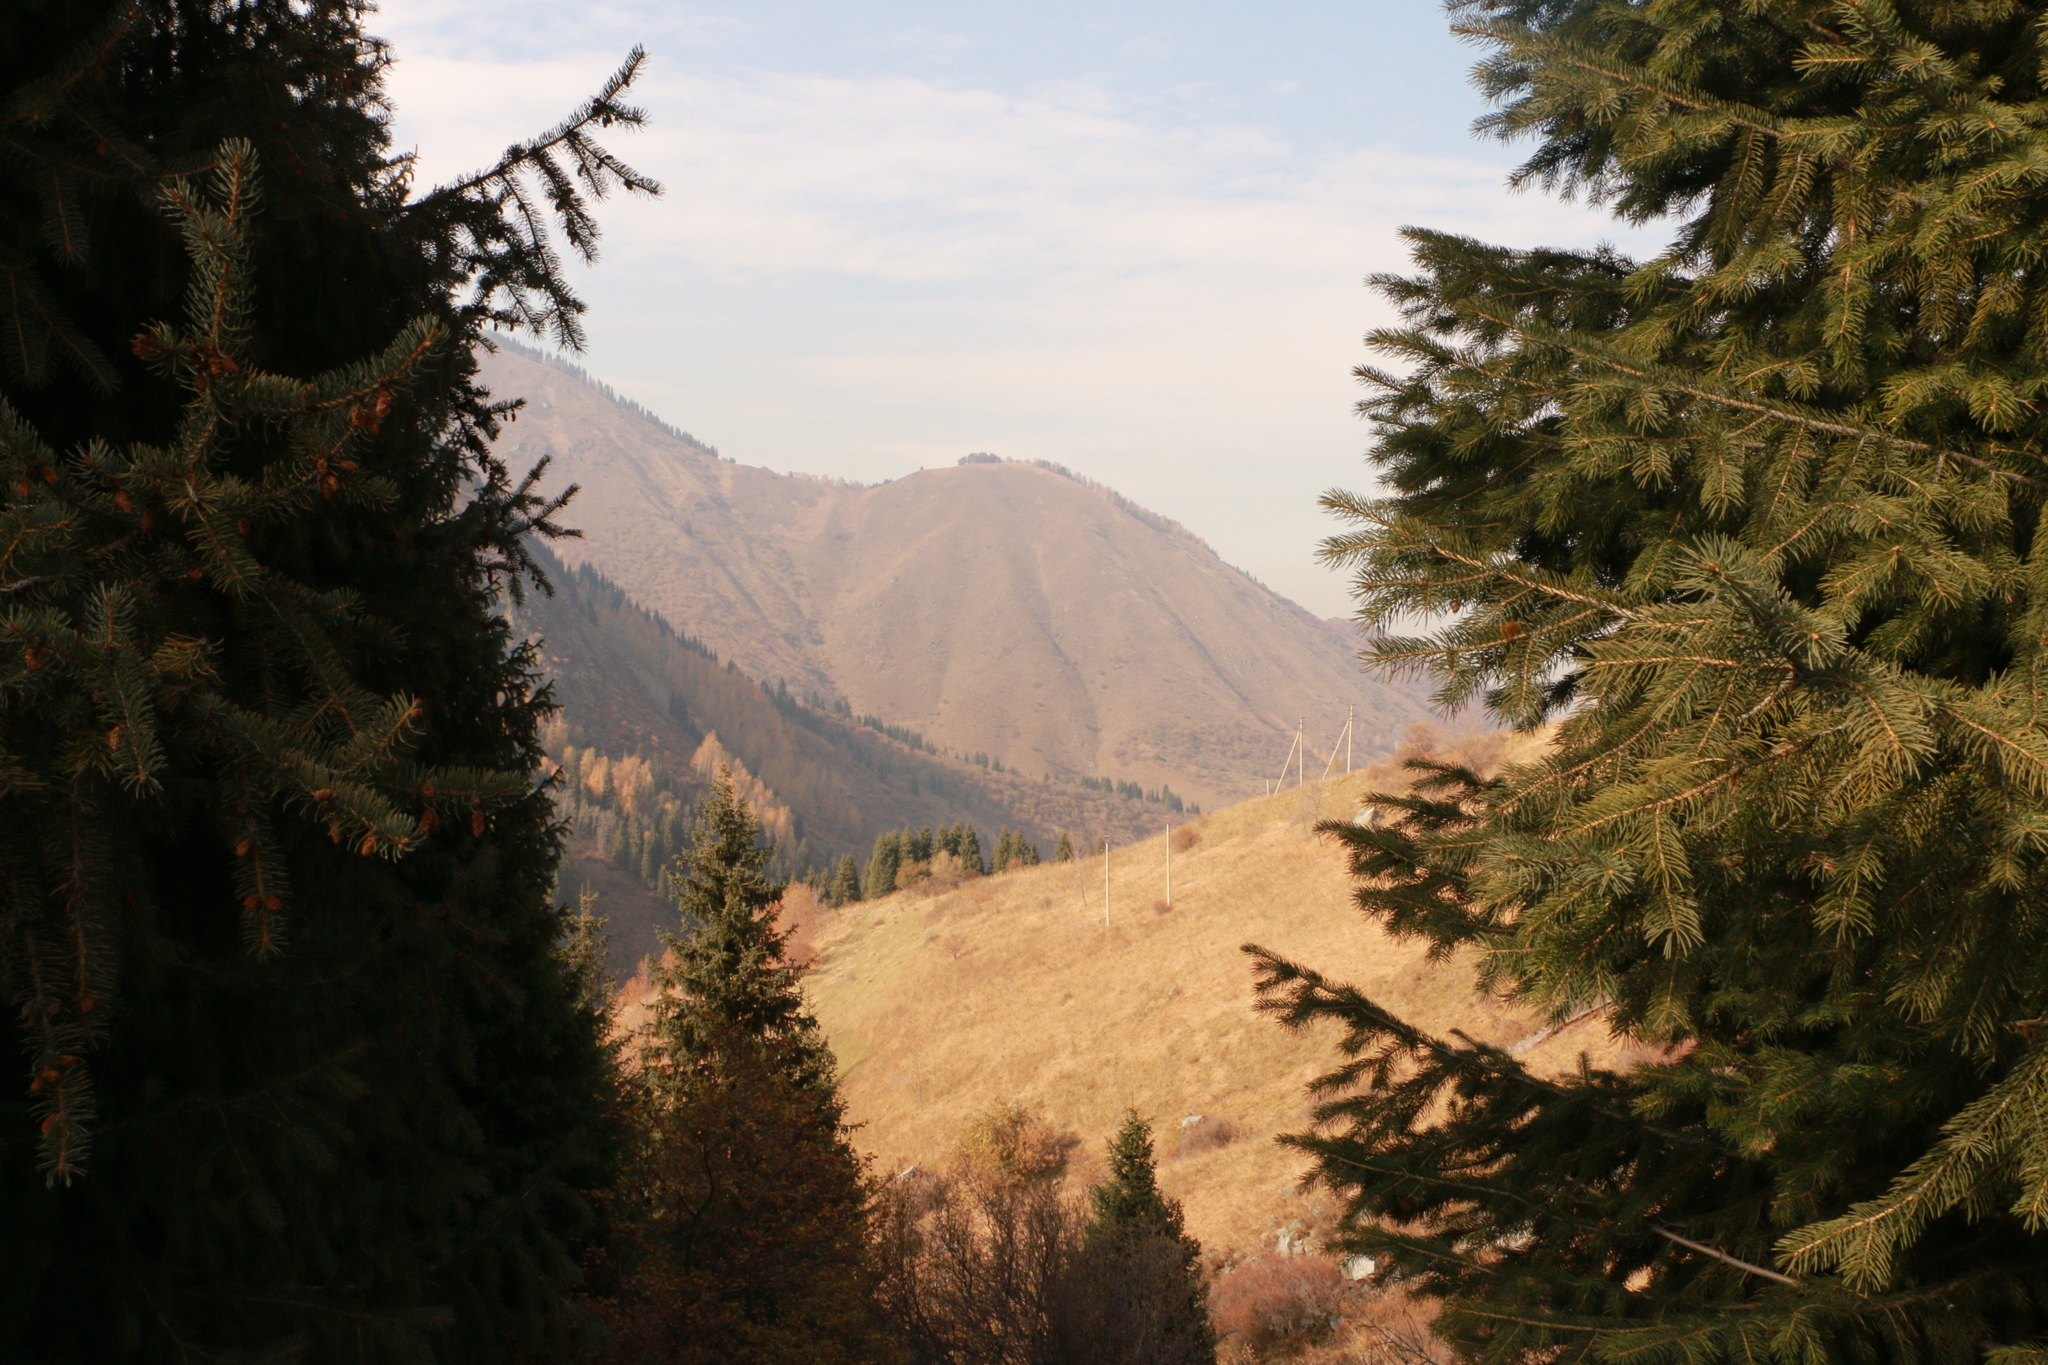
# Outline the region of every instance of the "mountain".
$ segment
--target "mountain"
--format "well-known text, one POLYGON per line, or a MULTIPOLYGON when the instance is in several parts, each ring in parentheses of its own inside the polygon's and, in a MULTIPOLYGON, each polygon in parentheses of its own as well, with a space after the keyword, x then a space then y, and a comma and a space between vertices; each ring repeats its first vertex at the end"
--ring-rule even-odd
POLYGON ((1028 775, 1099 775, 1177 791, 1207 805, 1264 790, 1305 717, 1315 769, 1354 706, 1358 754, 1386 753, 1403 727, 1428 715, 1418 692, 1363 677, 1348 627, 1319 619, 1226 564, 1187 530, 1057 466, 980 458, 870 486, 744 466, 654 418, 564 363, 504 342, 482 365, 495 395, 528 400, 497 446, 516 468, 550 456, 552 486, 581 485, 568 517, 585 538, 556 545, 566 563, 594 567, 633 598, 747 673, 919 732, 943 750, 984 754, 1028 775))
POLYGON ((1016 828, 1048 854, 1061 831, 1085 848, 1158 830, 1180 805, 1170 791, 1015 774, 986 756, 944 752, 922 735, 763 683, 632 599, 586 563, 572 569, 538 544, 532 550, 555 589, 505 606, 513 627, 530 641, 560 709, 541 734, 555 772, 557 809, 571 828, 569 854, 559 878, 566 894, 594 890, 611 927, 613 971, 624 977, 657 944, 656 927, 675 925, 662 874, 685 840, 691 811, 719 764, 731 764, 741 791, 778 846, 777 872, 818 878, 846 853, 864 861, 877 835, 891 829, 971 823, 988 849, 1001 829, 1016 828))

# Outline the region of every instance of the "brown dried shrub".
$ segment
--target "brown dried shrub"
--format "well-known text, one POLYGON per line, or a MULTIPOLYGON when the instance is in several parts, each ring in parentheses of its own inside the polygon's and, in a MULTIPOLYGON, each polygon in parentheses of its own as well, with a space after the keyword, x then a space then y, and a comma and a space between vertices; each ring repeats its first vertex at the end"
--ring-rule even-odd
POLYGON ((1214 1280, 1210 1293, 1211 1316, 1219 1333, 1256 1353, 1295 1349, 1329 1337, 1339 1323, 1346 1285, 1334 1257, 1315 1255, 1284 1256, 1263 1251, 1214 1280))
POLYGON ((1184 825, 1174 830, 1170 837, 1171 848, 1177 852, 1186 852, 1192 849, 1201 841, 1201 828, 1196 825, 1184 825))
POLYGON ((1239 1135, 1236 1127, 1229 1119, 1219 1116, 1204 1116, 1196 1122, 1185 1126, 1179 1131, 1177 1153, 1182 1158, 1229 1145, 1239 1135))
POLYGON ((1434 1305, 1415 1300, 1399 1290, 1356 1297, 1348 1308, 1342 1355, 1333 1354, 1331 1365, 1341 1360, 1346 1365, 1452 1365, 1456 1358, 1450 1346, 1433 1333, 1434 1305))

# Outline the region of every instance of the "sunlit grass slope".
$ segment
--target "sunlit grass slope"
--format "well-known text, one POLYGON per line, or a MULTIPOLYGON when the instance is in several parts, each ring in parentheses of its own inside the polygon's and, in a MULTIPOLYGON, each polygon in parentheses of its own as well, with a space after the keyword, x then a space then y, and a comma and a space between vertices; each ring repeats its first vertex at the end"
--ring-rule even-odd
POLYGON ((1102 856, 1008 873, 932 893, 913 890, 839 911, 821 930, 809 988, 841 1063, 858 1141, 886 1170, 942 1157, 969 1118, 1002 1100, 1036 1106, 1098 1151, 1128 1106, 1152 1121, 1159 1140, 1162 1185, 1185 1203, 1191 1228, 1214 1255, 1253 1251, 1277 1218, 1294 1217, 1301 1157, 1272 1140, 1307 1121, 1306 1085, 1337 1059, 1332 1034, 1293 1034, 1255 1012, 1244 943, 1255 942, 1360 987, 1421 1025, 1512 1047, 1544 1070, 1574 1066, 1581 1050, 1607 1062, 1616 1054, 1596 1016, 1532 1045, 1540 1021, 1474 995, 1466 964, 1429 964, 1419 943, 1394 941, 1355 912, 1340 849, 1312 831, 1318 819, 1350 816, 1367 793, 1405 780, 1391 765, 1257 798, 1195 820, 1195 846, 1173 852, 1171 909, 1157 908, 1166 898, 1166 837, 1111 849, 1106 918, 1102 856), (1185 1157, 1174 1156, 1183 1118, 1197 1114, 1225 1118, 1239 1133, 1233 1143, 1185 1157))

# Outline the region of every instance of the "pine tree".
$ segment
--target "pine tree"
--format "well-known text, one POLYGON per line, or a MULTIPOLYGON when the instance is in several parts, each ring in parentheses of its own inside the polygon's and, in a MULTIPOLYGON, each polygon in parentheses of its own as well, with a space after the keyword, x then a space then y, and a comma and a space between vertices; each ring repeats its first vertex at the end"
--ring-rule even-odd
POLYGON ((831 1063, 822 1038, 805 1009, 798 986, 801 970, 782 959, 787 932, 777 923, 777 909, 785 886, 768 875, 774 845, 762 839, 759 823, 734 789, 730 768, 721 768, 697 813, 690 844, 670 874, 670 887, 684 931, 666 936, 663 965, 655 974, 658 999, 645 1060, 652 1074, 671 1075, 685 1070, 706 1044, 697 1030, 729 1026, 787 1051, 808 1083, 830 1089, 831 1063))
POLYGON ((1180 1205, 1167 1199, 1158 1189, 1150 1127, 1134 1112, 1128 1112, 1108 1151, 1109 1178, 1091 1190, 1092 1215, 1089 1226, 1090 1236, 1106 1237, 1138 1232, 1160 1232, 1182 1240, 1186 1237, 1180 1205))
POLYGON ((557 953, 578 1007, 587 1014, 610 1022, 617 986, 608 976, 606 966, 610 941, 605 918, 597 912, 598 893, 586 886, 579 891, 576 910, 568 923, 568 932, 557 953))
POLYGON ((778 923, 782 887, 765 875, 774 851, 723 769, 699 811, 696 832, 671 879, 684 931, 669 937, 640 1059, 641 1142, 627 1185, 640 1205, 637 1263, 627 1277, 616 1324, 615 1359, 675 1362, 873 1361, 887 1349, 873 1309, 866 1246, 867 1193, 861 1163, 851 1148, 830 1051, 801 993, 802 971, 784 956, 788 931, 778 923))
POLYGON ((1074 851, 1073 846, 1067 833, 1062 831, 1056 844, 1053 859, 1057 863, 1070 862, 1074 860, 1074 851))
POLYGON ((1216 1340, 1209 1318, 1200 1244, 1186 1233, 1180 1202, 1166 1198, 1158 1188, 1149 1125, 1131 1112, 1108 1147, 1109 1177, 1090 1192, 1091 1214, 1068 1277, 1054 1358, 1076 1365, 1189 1365, 1214 1360, 1216 1340))
POLYGON ((349 3, 84 3, 0 7, 0 263, 0 924, 0 972, 15 1008, 0 1019, 0 1054, 30 1061, 0 1105, 0 1358, 521 1360, 560 1350, 592 1186, 607 1178, 603 1028, 555 951, 568 926, 551 893, 560 844, 534 734, 549 697, 496 610, 526 575, 525 543, 556 511, 488 453, 503 406, 475 387, 472 345, 487 324, 548 326, 573 343, 577 310, 544 234, 557 217, 579 249, 594 241, 586 196, 638 180, 588 140, 592 126, 640 120, 618 100, 632 65, 568 125, 476 178, 416 196, 379 115, 384 58, 349 3), (539 204, 523 174, 560 181, 539 204))
POLYGON ((1380 666, 1429 672, 1445 705, 1480 699, 1505 722, 1556 726, 1548 753, 1496 775, 1418 762, 1416 791, 1371 798, 1402 817, 1382 830, 1328 826, 1350 848, 1361 908, 1391 929, 1477 963, 1481 985, 1559 1021, 1592 1009, 1652 1063, 1539 1077, 1504 1049, 1432 1036, 1311 970, 1259 954, 1268 1003, 1290 1021, 1340 1020, 1348 1061, 1327 1080, 1319 1133, 1295 1139, 1348 1202, 1352 1245, 1384 1259, 1390 1277, 1446 1301, 1439 1326, 1471 1360, 2033 1361, 2047 1352, 2048 938, 2040 918, 2047 824, 2048 539, 2040 536, 2048 370, 2040 165, 2048 8, 2036 3, 1617 4, 1599 0, 1469 0, 1460 26, 1493 46, 1480 79, 1503 106, 1490 126, 1536 139, 1523 180, 1600 197, 1633 222, 1672 224, 1670 246, 1640 263, 1610 251, 1513 250, 1417 231, 1417 277, 1380 281, 1409 323, 1374 339, 1406 372, 1366 371, 1384 498, 1328 497, 1357 528, 1326 543, 1326 558, 1355 566, 1362 625, 1428 622, 1426 633, 1376 642, 1380 666))
POLYGON ((849 854, 841 856, 828 891, 828 902, 836 908, 862 899, 862 881, 860 869, 854 857, 849 854))
POLYGON ((896 877, 901 857, 899 833, 891 831, 878 836, 867 865, 864 889, 864 899, 873 900, 889 895, 896 890, 896 877))
POLYGON ((963 822, 957 828, 954 841, 953 851, 966 869, 978 875, 987 875, 989 868, 984 858, 983 849, 978 833, 971 824, 963 822))
POLYGON ((1017 837, 1013 831, 1005 827, 1000 830, 991 861, 992 872, 999 873, 1007 869, 1012 859, 1014 845, 1017 837))
POLYGON ((900 842, 902 864, 930 864, 936 851, 936 837, 932 828, 927 826, 920 829, 902 831, 900 842))

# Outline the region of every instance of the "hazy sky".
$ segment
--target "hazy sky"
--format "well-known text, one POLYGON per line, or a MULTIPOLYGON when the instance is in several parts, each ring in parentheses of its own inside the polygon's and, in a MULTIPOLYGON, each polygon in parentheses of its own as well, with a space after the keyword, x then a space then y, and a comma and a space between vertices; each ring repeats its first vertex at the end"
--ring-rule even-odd
POLYGON ((635 41, 652 56, 638 93, 652 126, 615 139, 615 151, 666 184, 664 199, 603 204, 604 258, 579 283, 590 304, 587 369, 741 462, 876 481, 978 451, 1060 461, 1186 523, 1232 562, 1324 615, 1346 611, 1344 584, 1312 558, 1333 523, 1315 505, 1324 488, 1368 486, 1368 431, 1353 412, 1362 334, 1389 317, 1363 278, 1406 265, 1396 231, 1411 222, 1521 245, 1630 241, 1605 215, 1503 186, 1517 150, 1468 133, 1484 106, 1465 78, 1475 57, 1429 0, 976 4, 770 0, 385 0, 371 28, 394 43, 397 135, 431 182, 483 165, 512 139, 545 128, 589 93, 635 41))

